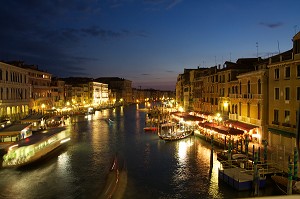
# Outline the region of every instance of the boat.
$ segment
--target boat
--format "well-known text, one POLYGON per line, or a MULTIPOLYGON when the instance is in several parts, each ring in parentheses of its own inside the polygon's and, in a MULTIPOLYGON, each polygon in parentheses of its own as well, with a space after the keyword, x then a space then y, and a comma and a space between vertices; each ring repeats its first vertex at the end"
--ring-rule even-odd
MULTIPOLYGON (((238 191, 241 191, 252 190, 254 186, 253 175, 253 171, 247 171, 246 169, 238 167, 223 167, 221 170, 219 167, 218 174, 218 179, 221 180, 229 185, 238 191)), ((258 184, 259 188, 264 188, 266 185, 266 176, 260 176, 259 179, 258 184)))
MULTIPOLYGON (((279 189, 285 194, 287 194, 287 192, 288 178, 286 176, 274 175, 272 175, 271 178, 276 184, 279 189)), ((292 180, 292 193, 295 194, 300 194, 300 181, 292 180)))
POLYGON ((154 132, 152 131, 156 131, 159 129, 156 127, 152 127, 148 126, 150 127, 144 127, 144 131, 150 132, 148 131, 154 132))
POLYGON ((162 124, 160 129, 158 133, 159 138, 164 140, 167 141, 174 141, 186 138, 193 134, 193 131, 189 129, 184 128, 184 126, 182 129, 182 126, 178 126, 178 124, 174 123, 164 123, 166 124, 162 124))
POLYGON ((21 167, 35 162, 38 160, 45 158, 48 154, 61 146, 65 145, 70 139, 69 133, 63 127, 54 128, 40 133, 36 133, 36 134, 23 140, 17 142, 9 147, 6 154, 3 157, 2 167, 6 168, 13 167, 21 167))

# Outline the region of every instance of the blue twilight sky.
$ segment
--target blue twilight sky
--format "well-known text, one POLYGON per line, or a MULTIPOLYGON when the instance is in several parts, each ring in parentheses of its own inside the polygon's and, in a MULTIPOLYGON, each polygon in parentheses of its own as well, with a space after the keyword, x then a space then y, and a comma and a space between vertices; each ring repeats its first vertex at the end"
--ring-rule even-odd
POLYGON ((134 87, 174 90, 178 74, 183 73, 184 68, 209 67, 229 61, 235 61, 240 58, 261 56, 266 57, 292 48, 292 38, 300 29, 300 0, 294 0, 134 0, 5 0, 0 7, 0 61, 21 60, 28 64, 38 65, 40 69, 45 70, 59 77, 80 76, 97 78, 98 77, 115 76, 131 80, 134 87))

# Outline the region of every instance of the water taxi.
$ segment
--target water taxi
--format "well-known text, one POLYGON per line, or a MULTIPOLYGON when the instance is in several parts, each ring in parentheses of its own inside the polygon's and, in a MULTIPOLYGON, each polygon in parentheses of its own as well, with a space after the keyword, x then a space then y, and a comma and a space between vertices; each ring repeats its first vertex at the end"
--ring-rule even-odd
POLYGON ((51 152, 66 143, 70 140, 70 136, 68 132, 64 127, 59 127, 54 129, 50 129, 47 131, 41 132, 31 136, 12 145, 8 148, 7 152, 3 157, 2 167, 6 168, 9 167, 19 167, 27 165, 36 161, 44 157, 51 152))

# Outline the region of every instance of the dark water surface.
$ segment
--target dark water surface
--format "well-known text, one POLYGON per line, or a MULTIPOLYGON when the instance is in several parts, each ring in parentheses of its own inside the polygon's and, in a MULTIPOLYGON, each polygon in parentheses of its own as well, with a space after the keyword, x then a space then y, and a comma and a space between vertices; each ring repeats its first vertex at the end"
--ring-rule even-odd
MULTIPOLYGON (((0 169, 0 198, 20 198, 24 199, 41 198, 97 198, 106 184, 106 178, 112 162, 112 158, 117 154, 125 163, 128 174, 128 181, 126 190, 123 198, 163 199, 190 198, 226 198, 249 197, 253 196, 253 192, 238 192, 222 182, 218 182, 217 174, 219 165, 215 155, 214 167, 210 172, 210 145, 197 137, 192 137, 179 141, 167 143, 159 139, 156 134, 143 131, 145 120, 145 113, 136 110, 143 107, 143 105, 132 105, 124 107, 100 111, 87 117, 81 116, 72 119, 72 123, 67 129, 72 135, 71 140, 68 146, 58 151, 42 162, 20 169, 0 169), (106 122, 109 118, 113 120, 113 125, 106 122)), ((260 191, 260 195, 276 195, 280 194, 270 181, 267 188, 260 191)))

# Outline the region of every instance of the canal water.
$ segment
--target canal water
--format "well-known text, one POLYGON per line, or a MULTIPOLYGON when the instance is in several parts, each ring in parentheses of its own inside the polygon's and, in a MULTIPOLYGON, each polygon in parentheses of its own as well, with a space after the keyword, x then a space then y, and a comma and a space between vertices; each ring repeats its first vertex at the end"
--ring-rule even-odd
MULTIPOLYGON (((210 170, 210 144, 195 136, 179 141, 166 143, 153 133, 143 131, 146 113, 137 109, 144 108, 142 104, 97 111, 94 115, 71 117, 71 123, 66 130, 71 132, 71 140, 68 145, 42 161, 24 168, 14 169, 0 169, 0 198, 28 199, 39 198, 47 199, 58 198, 98 198, 106 184, 107 178, 112 162, 113 157, 117 155, 127 168, 128 177, 126 190, 123 198, 164 199, 195 198, 234 198, 253 197, 253 191, 237 192, 226 184, 218 181, 217 175, 219 164, 214 153, 214 165, 210 170), (114 120, 109 124, 108 119, 114 120)), ((269 181, 266 189, 260 190, 259 195, 280 195, 273 183, 269 181)))

